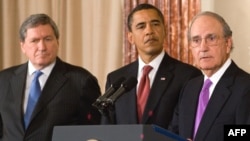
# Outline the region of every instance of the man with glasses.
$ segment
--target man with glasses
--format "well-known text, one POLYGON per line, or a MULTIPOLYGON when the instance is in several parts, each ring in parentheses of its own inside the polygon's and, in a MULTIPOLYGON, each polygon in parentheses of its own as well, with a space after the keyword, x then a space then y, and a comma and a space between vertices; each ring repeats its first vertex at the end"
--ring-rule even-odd
POLYGON ((229 26, 221 16, 215 13, 209 12, 203 12, 195 16, 193 20, 192 20, 188 31, 188 35, 190 46, 196 66, 201 69, 204 75, 195 78, 189 81, 183 90, 181 95, 180 100, 169 129, 174 132, 190 140, 199 141, 220 141, 224 140, 224 125, 235 124, 250 124, 250 75, 237 66, 234 61, 230 58, 230 54, 233 48, 232 32, 229 26), (203 83, 207 83, 210 84, 203 88, 203 83), (204 98, 207 93, 207 100, 204 98))

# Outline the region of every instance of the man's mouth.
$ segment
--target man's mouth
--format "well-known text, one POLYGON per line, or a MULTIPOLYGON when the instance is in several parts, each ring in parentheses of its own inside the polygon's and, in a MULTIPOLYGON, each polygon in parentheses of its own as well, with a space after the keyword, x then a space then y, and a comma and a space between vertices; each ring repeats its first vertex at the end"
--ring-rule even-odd
POLYGON ((151 38, 145 41, 147 42, 144 43, 151 43, 157 41, 155 38, 151 38))

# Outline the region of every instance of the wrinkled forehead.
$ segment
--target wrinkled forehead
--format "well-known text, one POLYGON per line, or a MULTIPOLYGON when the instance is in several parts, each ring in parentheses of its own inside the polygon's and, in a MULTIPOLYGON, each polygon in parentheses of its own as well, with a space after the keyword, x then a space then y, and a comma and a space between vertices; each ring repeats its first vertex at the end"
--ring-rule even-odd
POLYGON ((203 16, 198 17, 194 20, 192 25, 191 26, 190 31, 191 37, 195 36, 199 36, 203 37, 209 34, 223 35, 223 28, 220 22, 215 18, 211 16, 205 15, 201 15, 203 16))

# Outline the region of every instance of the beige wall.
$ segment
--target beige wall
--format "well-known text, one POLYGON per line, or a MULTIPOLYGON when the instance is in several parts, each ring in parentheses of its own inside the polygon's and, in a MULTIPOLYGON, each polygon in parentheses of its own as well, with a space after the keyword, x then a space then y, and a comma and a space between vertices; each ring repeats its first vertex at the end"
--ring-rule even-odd
POLYGON ((232 0, 201 0, 202 4, 202 11, 207 11, 205 10, 213 11, 223 16, 230 26, 233 32, 234 48, 231 58, 238 64, 238 66, 242 68, 248 72, 250 72, 250 34, 247 33, 250 33, 250 11, 249 13, 250 1, 248 0, 242 0, 238 1, 232 0))

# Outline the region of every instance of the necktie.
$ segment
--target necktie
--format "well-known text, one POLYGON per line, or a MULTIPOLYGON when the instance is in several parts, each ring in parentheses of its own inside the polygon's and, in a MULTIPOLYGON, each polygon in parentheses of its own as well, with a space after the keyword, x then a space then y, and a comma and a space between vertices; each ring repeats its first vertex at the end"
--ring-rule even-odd
POLYGON ((210 79, 207 79, 204 83, 201 91, 199 97, 198 109, 197 110, 195 124, 194 137, 196 133, 200 123, 201 119, 206 108, 207 104, 209 100, 209 87, 210 87, 212 83, 210 79))
POLYGON ((147 99, 149 94, 150 88, 150 81, 148 75, 149 73, 152 69, 152 67, 148 65, 146 65, 145 67, 144 65, 143 71, 143 75, 142 75, 138 89, 137 100, 138 113, 138 117, 139 121, 141 121, 142 115, 143 114, 147 99))
POLYGON ((38 77, 39 78, 42 74, 42 72, 38 70, 39 71, 36 71, 34 75, 34 79, 33 79, 31 84, 30 91, 29 95, 28 102, 25 115, 24 118, 25 125, 25 129, 27 128, 30 121, 31 116, 33 111, 35 107, 39 97, 41 93, 41 89, 39 81, 38 77))

